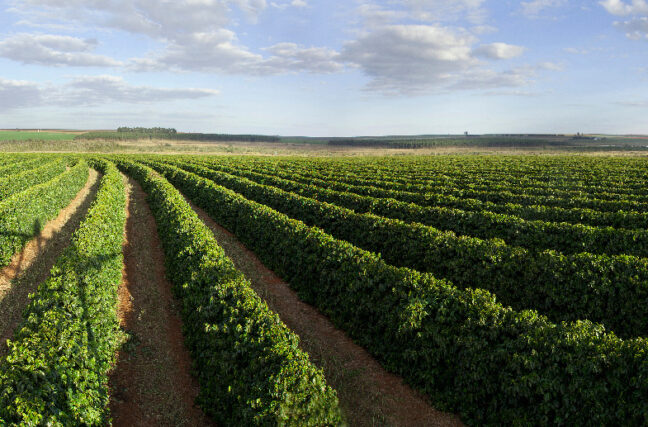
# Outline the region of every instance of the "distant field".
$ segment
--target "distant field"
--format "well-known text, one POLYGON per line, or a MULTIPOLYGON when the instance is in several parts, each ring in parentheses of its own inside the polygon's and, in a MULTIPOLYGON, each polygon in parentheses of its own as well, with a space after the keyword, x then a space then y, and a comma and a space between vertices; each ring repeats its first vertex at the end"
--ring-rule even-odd
POLYGON ((39 131, 0 131, 0 141, 66 141, 73 140, 78 133, 69 132, 49 131, 37 132, 39 131))

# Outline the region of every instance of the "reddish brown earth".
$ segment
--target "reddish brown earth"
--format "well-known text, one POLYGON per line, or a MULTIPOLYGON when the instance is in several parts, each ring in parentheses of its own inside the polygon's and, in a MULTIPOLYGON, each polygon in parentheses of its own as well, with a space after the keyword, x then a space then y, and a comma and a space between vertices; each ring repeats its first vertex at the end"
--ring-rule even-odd
POLYGON ((301 301, 295 292, 280 278, 262 264, 260 260, 230 233, 211 219, 204 211, 192 204, 193 208, 213 232, 219 244, 241 272, 250 280, 254 289, 280 317, 282 321, 300 337, 300 347, 308 353, 315 364, 323 368, 328 383, 337 390, 342 409, 349 426, 458 426, 463 425, 457 416, 435 410, 423 396, 412 389, 399 377, 386 371, 366 350, 356 344, 343 332, 335 328, 330 321, 313 307, 301 301))
POLYGON ((110 408, 114 426, 205 426, 214 425, 194 403, 199 390, 197 382, 190 374, 191 362, 189 353, 184 346, 179 311, 171 290, 171 284, 165 279, 164 256, 159 239, 154 218, 146 202, 146 195, 135 181, 128 179, 128 192, 126 234, 124 247, 125 267, 119 291, 118 312, 122 328, 128 333, 129 338, 118 355, 118 362, 110 377, 111 399, 110 408))
POLYGON ((60 211, 56 218, 46 223, 37 236, 26 244, 23 250, 13 256, 9 265, 0 270, 0 326, 0 356, 6 353, 6 340, 11 338, 22 317, 23 308, 29 303, 29 294, 37 290, 38 285, 48 278, 50 270, 62 252, 69 244, 73 234, 87 213, 92 202, 95 198, 99 183, 99 173, 90 168, 89 177, 85 185, 77 194, 67 207, 60 211))

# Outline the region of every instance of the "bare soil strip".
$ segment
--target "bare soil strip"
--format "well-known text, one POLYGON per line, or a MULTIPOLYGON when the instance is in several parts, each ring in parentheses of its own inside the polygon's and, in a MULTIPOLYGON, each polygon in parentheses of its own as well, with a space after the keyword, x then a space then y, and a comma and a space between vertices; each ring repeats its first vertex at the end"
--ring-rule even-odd
POLYGON ((214 425, 194 403, 199 390, 197 381, 190 375, 191 361, 189 353, 184 346, 179 311, 171 290, 171 284, 165 279, 164 256, 157 232, 155 220, 146 202, 146 194, 136 182, 129 177, 127 187, 128 191, 126 237, 124 248, 125 267, 120 287, 118 312, 122 328, 128 333, 129 338, 120 351, 117 364, 110 377, 111 399, 110 408, 114 426, 193 426, 214 425))
POLYGON ((315 308, 301 301, 295 292, 274 273, 263 265, 260 260, 230 233, 211 219, 203 210, 192 204, 192 208, 213 232, 219 244, 236 266, 251 282, 254 289, 280 317, 282 321, 300 337, 300 347, 309 353, 313 362, 323 368, 328 383, 337 390, 341 406, 349 426, 459 426, 463 425, 457 416, 435 410, 424 397, 405 384, 401 378, 388 372, 365 350, 356 344, 315 308))
POLYGON ((29 301, 29 294, 35 291, 40 283, 48 278, 50 270, 62 252, 69 244, 73 234, 87 213, 99 187, 99 173, 91 168, 88 181, 67 207, 60 211, 58 216, 47 223, 36 237, 27 243, 23 250, 12 257, 11 263, 0 271, 0 356, 4 355, 7 350, 6 341, 12 337, 15 330, 22 319, 22 311, 29 301))

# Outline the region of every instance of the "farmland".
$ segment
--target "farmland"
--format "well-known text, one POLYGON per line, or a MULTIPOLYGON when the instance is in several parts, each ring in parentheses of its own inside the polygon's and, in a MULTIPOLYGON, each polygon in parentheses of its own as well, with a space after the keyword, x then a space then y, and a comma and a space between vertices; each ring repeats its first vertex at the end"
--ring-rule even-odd
POLYGON ((0 154, 0 395, 0 424, 105 425, 112 419, 123 422, 150 399, 169 417, 180 406, 189 408, 172 423, 235 425, 447 424, 636 425, 648 423, 648 161, 645 157, 536 156, 408 156, 351 158, 93 154, 0 154), (52 249, 29 298, 13 297, 26 280, 2 280, 48 226, 82 194, 87 199, 60 249, 52 249), (171 390, 133 398, 138 369, 161 379, 171 378, 186 395, 173 395, 171 390), (398 387, 401 404, 390 403, 386 378, 398 387), (154 313, 144 326, 131 326, 143 300, 139 318, 154 313), (339 360, 354 359, 352 376, 339 360), (384 395, 383 400, 361 397, 370 391, 384 395), (172 292, 154 291, 164 281, 172 292), (150 291, 135 286, 149 280, 150 291), (178 358, 165 357, 178 346, 178 358), (8 313, 23 313, 16 321, 8 313))
POLYGON ((0 141, 48 141, 52 142, 59 141, 70 141, 80 132, 50 131, 42 131, 38 130, 24 131, 20 131, 0 130, 0 141))

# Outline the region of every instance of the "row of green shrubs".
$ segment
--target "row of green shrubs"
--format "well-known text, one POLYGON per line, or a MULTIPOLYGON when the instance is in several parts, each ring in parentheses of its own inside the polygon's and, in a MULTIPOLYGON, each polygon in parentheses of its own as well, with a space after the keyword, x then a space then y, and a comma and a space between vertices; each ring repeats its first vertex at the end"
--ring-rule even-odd
MULTIPOLYGON (((57 260, 47 280, 41 284, 25 311, 24 320, 10 343, 7 356, 0 364, 0 425, 46 425, 51 426, 90 425, 106 425, 109 421, 108 405, 109 395, 107 374, 114 362, 116 352, 122 338, 116 313, 117 289, 122 277, 123 262, 122 249, 125 220, 125 193, 122 179, 115 165, 95 160, 92 165, 104 172, 96 198, 83 222, 75 232, 70 245, 57 260)), ((84 167, 87 175, 88 166, 82 162, 76 167, 84 167)), ((56 193, 52 187, 50 193, 56 193)))
POLYGON ((430 275, 388 265, 377 256, 245 198, 206 179, 170 166, 159 168, 168 179, 223 226, 227 228, 297 290, 302 299, 314 305, 378 358, 387 367, 430 396, 439 408, 457 412, 469 424, 624 425, 648 423, 648 344, 645 339, 622 340, 605 332, 602 326, 586 321, 554 324, 534 311, 514 311, 499 304, 493 295, 481 289, 459 289, 430 275))
POLYGON ((24 169, 20 172, 16 171, 10 176, 4 178, 0 178, 0 201, 12 195, 28 189, 28 188, 48 181, 61 174, 65 171, 70 159, 63 158, 55 160, 49 161, 44 159, 40 161, 45 164, 34 169, 24 169))
POLYGON ((631 229, 607 227, 596 227, 579 224, 558 223, 536 220, 528 221, 516 216, 495 213, 485 210, 463 210, 454 208, 435 206, 423 206, 390 198, 380 198, 328 189, 324 184, 318 186, 251 172, 234 172, 221 167, 211 167, 226 173, 233 173, 267 185, 273 186, 319 200, 343 206, 358 212, 369 212, 378 215, 410 222, 416 222, 464 235, 486 239, 501 238, 511 245, 521 246, 534 251, 548 249, 553 249, 567 254, 585 252, 601 254, 626 254, 644 257, 648 256, 648 229, 647 214, 642 213, 629 214, 636 222, 632 222, 625 213, 596 212, 594 216, 608 217, 619 216, 617 224, 631 229), (627 222, 622 221, 621 216, 626 216, 627 222))
MULTIPOLYGON (((515 204, 530 206, 540 205, 548 207, 573 208, 584 208, 598 211, 611 212, 623 211, 628 212, 646 212, 648 208, 648 202, 624 199, 620 200, 609 200, 594 198, 585 195, 568 197, 558 197, 554 194, 545 196, 531 194, 515 193, 510 190, 490 191, 467 189, 457 189, 450 185, 438 188, 434 191, 429 191, 421 193, 379 188, 373 183, 354 184, 347 182, 338 182, 333 180, 321 179, 316 176, 301 176, 294 174, 287 174, 280 171, 270 172, 279 176, 336 190, 382 198, 390 198, 423 206, 443 206, 469 210, 487 210, 494 204, 498 205, 515 204)), ((218 162, 211 163, 218 166, 218 162)))
MULTIPOLYGON (((247 179, 185 163, 178 163, 185 169, 198 174, 234 191, 249 199, 268 206, 309 225, 319 227, 335 237, 372 252, 380 253, 387 263, 400 267, 406 267, 447 279, 460 288, 483 288, 495 293, 503 303, 517 309, 535 309, 555 321, 586 319, 602 323, 623 337, 648 336, 648 316, 645 309, 648 304, 648 259, 627 256, 609 256, 584 253, 572 255, 565 255, 552 251, 534 252, 518 247, 509 246, 500 240, 485 240, 454 234, 418 224, 411 224, 370 214, 360 214, 347 209, 253 182, 247 179)), ((165 165, 152 163, 158 170, 166 172, 165 165)))
POLYGON ((0 178, 4 178, 11 175, 15 173, 19 173, 31 169, 33 169, 43 164, 44 162, 50 159, 47 157, 34 156, 29 159, 25 159, 21 157, 17 157, 11 162, 7 161, 13 157, 9 156, 3 156, 2 159, 3 161, 0 165, 0 178))
MULTIPOLYGON (((455 216, 448 225, 455 224, 455 219, 461 219, 466 234, 473 228, 483 233, 495 226, 490 237, 513 238, 517 237, 509 230, 507 235, 496 236, 493 234, 506 230, 509 223, 519 228, 528 229, 532 232, 545 224, 520 221, 519 217, 528 221, 546 221, 551 222, 581 224, 598 227, 610 227, 626 229, 645 229, 648 225, 648 212, 600 211, 589 208, 564 208, 555 206, 525 205, 510 203, 501 204, 473 199, 463 199, 452 196, 440 198, 440 206, 421 206, 414 203, 401 201, 391 198, 379 198, 329 189, 329 183, 323 180, 305 179, 280 171, 276 172, 268 171, 261 173, 238 167, 230 168, 205 162, 199 162, 226 172, 246 177, 255 181, 277 186, 281 188, 333 203, 342 203, 346 206, 353 203, 357 206, 356 211, 371 211, 377 214, 412 221, 421 222, 433 226, 449 216, 455 216)), ((559 233, 564 230, 570 232, 569 225, 561 224, 553 231, 559 233)), ((579 250, 579 244, 568 244, 567 248, 579 250)), ((559 239, 559 244, 564 244, 565 239, 559 239)), ((464 233, 460 228, 453 231, 464 233)))
POLYGON ((341 423, 336 394, 326 383, 322 372, 309 361, 307 354, 298 348, 298 339, 251 289, 249 283, 235 267, 219 246, 213 235, 174 187, 147 167, 122 159, 118 161, 119 167, 139 182, 148 194, 148 201, 155 217, 166 256, 167 274, 182 305, 186 343, 193 357, 200 386, 199 401, 204 411, 221 425, 336 425, 341 423))
POLYGON ((56 217, 59 211, 67 205, 86 183, 88 178, 88 164, 83 161, 77 161, 76 165, 69 170, 44 183, 30 187, 26 190, 13 195, 0 202, 0 269, 8 265, 14 253, 18 252, 27 242, 40 232, 41 227, 48 221, 56 217))
MULTIPOLYGON (((496 174, 488 170, 475 170, 471 173, 457 175, 451 170, 438 169, 431 171, 420 170, 417 175, 408 175, 408 169, 391 168, 386 170, 365 169, 357 166, 342 169, 323 167, 318 167, 311 162, 301 161, 297 163, 281 164, 281 171, 307 178, 318 178, 350 184, 373 186, 386 189, 419 193, 436 192, 447 190, 496 191, 508 191, 518 194, 549 196, 560 198, 584 197, 606 200, 639 200, 648 191, 636 183, 629 185, 620 185, 616 179, 610 180, 605 179, 589 181, 585 176, 577 183, 548 182, 549 177, 534 178, 526 176, 510 177, 504 167, 496 174)), ((276 165, 265 163, 260 168, 273 174, 276 165)), ((259 167, 258 162, 254 166, 259 167)))

